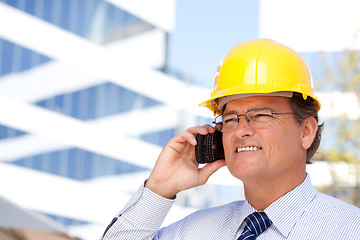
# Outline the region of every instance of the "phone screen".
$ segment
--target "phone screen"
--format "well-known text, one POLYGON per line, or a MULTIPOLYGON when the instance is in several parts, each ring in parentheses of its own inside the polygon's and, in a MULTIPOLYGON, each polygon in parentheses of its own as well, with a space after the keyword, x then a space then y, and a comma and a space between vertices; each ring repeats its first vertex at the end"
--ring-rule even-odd
POLYGON ((215 133, 205 135, 197 134, 196 138, 197 142, 197 144, 195 147, 195 151, 196 159, 198 163, 206 163, 213 162, 220 159, 224 159, 224 152, 222 140, 222 132, 218 131, 213 132, 215 133))

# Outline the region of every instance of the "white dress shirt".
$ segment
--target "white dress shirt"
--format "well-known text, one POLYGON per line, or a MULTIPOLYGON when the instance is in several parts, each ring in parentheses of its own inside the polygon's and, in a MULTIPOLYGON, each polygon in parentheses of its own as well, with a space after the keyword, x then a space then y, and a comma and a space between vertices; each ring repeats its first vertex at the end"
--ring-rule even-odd
MULTIPOLYGON (((247 200, 237 201, 221 206, 197 211, 181 220, 159 230, 162 223, 172 205, 174 200, 166 199, 152 192, 142 186, 116 218, 102 239, 132 239, 162 239, 166 240, 183 239, 206 240, 210 239, 219 240, 236 240, 240 235, 244 227, 243 220, 251 213, 256 211, 247 200)), ((360 239, 360 209, 344 202, 319 192, 312 185, 308 175, 303 183, 274 202, 264 210, 273 223, 264 233, 257 237, 257 240, 268 239, 314 239, 318 240, 347 239, 360 239)))

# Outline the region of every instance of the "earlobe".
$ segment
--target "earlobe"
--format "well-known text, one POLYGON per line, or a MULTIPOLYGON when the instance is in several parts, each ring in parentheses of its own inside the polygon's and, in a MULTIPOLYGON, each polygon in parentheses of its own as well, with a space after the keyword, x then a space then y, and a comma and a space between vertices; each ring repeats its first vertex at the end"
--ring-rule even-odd
POLYGON ((310 117, 306 119, 305 119, 301 126, 302 128, 302 134, 301 139, 302 147, 305 149, 309 149, 312 144, 315 138, 317 130, 318 130, 318 124, 315 118, 314 117, 310 117))

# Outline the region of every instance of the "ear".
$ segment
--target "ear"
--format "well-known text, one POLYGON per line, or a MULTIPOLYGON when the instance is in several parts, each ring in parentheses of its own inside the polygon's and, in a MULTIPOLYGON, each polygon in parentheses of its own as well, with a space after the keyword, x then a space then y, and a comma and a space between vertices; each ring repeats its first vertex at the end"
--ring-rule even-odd
POLYGON ((314 117, 310 117, 306 119, 305 119, 301 126, 302 130, 301 143, 303 148, 306 149, 310 148, 315 138, 317 130, 318 130, 318 124, 315 118, 314 117))

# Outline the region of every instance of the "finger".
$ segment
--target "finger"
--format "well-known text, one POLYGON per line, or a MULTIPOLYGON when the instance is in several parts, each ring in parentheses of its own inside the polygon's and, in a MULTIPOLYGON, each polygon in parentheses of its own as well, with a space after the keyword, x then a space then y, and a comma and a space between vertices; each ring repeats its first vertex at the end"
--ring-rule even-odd
POLYGON ((209 133, 214 133, 216 129, 210 125, 208 124, 201 126, 197 126, 189 128, 186 130, 188 131, 195 135, 200 134, 205 135, 209 133))
POLYGON ((207 129, 208 133, 214 133, 216 129, 216 128, 208 124, 204 125, 202 127, 207 129))
POLYGON ((188 142, 192 145, 196 145, 196 140, 194 135, 189 131, 183 131, 174 138, 175 141, 181 143, 188 142))
POLYGON ((166 145, 164 149, 165 150, 168 148, 172 149, 178 153, 180 153, 188 150, 185 149, 189 149, 190 146, 194 146, 198 143, 197 142, 194 135, 189 132, 185 131, 180 133, 170 140, 166 145))

